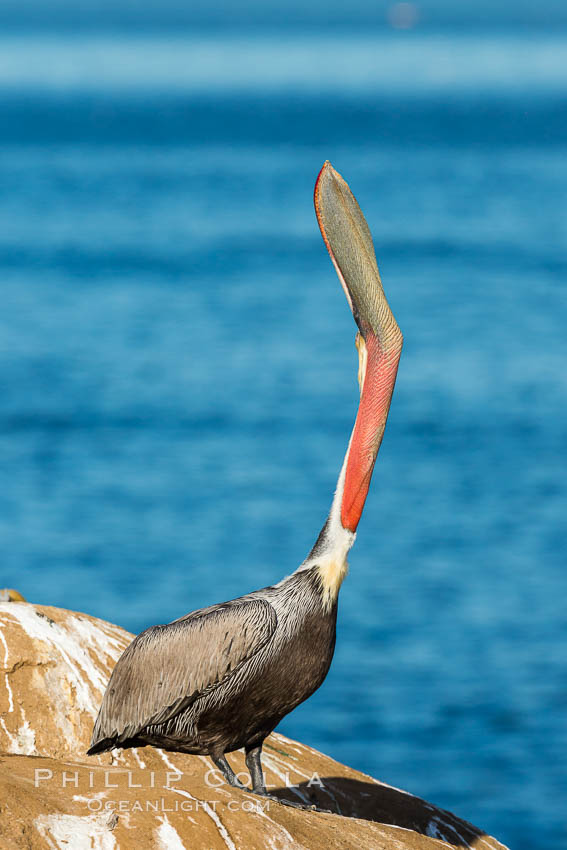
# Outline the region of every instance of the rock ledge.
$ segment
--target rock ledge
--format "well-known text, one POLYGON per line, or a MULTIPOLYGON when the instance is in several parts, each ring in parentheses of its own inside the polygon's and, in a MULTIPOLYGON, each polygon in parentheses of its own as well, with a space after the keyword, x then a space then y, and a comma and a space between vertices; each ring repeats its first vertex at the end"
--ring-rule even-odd
MULTIPOLYGON (((85 753, 104 688, 116 660, 133 636, 116 626, 84 614, 17 601, 0 601, 0 842, 1 850, 47 848, 110 850, 184 850, 320 850, 383 850, 432 850, 436 848, 504 848, 499 842, 454 815, 351 769, 306 746, 275 733, 266 741, 263 758, 266 780, 274 795, 326 811, 298 810, 225 786, 207 758, 168 753, 149 747, 88 758, 85 753)), ((242 752, 229 757, 235 769, 246 771, 242 752)))

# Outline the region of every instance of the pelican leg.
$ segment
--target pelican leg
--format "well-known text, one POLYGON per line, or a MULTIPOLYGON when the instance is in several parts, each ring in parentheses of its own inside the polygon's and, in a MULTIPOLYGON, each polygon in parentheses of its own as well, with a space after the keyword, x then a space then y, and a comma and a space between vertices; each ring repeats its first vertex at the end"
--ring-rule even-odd
POLYGON ((252 785, 252 792, 268 799, 283 805, 304 810, 312 810, 316 809, 316 805, 305 805, 287 800, 268 793, 265 787, 261 762, 261 756, 262 744, 249 750, 246 748, 246 764, 251 777, 252 785))
POLYGON ((216 766, 221 772, 228 783, 233 787, 248 790, 238 779, 229 764, 224 754, 217 756, 209 755, 216 766))
POLYGON ((267 792, 265 787, 261 762, 261 756, 262 744, 251 749, 246 748, 246 764, 251 777, 253 793, 265 796, 267 792))

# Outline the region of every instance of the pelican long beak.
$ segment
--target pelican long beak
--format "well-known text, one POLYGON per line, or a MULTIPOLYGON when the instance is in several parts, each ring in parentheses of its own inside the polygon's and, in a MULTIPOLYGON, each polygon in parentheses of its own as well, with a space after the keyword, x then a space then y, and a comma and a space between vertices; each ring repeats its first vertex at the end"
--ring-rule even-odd
POLYGON ((403 342, 403 337, 386 300, 379 273, 371 235, 362 211, 344 179, 327 161, 320 172, 315 187, 314 202, 320 229, 358 327, 357 346, 359 353, 359 379, 361 394, 359 407, 347 454, 341 506, 341 522, 344 528, 355 532, 364 506, 376 458, 381 442, 387 419, 403 342))

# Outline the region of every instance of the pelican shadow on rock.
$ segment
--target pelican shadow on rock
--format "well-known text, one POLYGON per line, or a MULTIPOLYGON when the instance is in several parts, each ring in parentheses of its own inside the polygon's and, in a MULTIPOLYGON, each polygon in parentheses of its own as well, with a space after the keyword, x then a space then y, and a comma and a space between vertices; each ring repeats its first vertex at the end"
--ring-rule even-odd
POLYGON ((325 811, 345 817, 361 819, 398 827, 440 840, 453 847, 467 849, 475 846, 475 841, 482 839, 489 847, 502 845, 492 845, 487 834, 449 812, 438 808, 422 799, 393 787, 370 781, 366 782, 346 777, 326 776, 315 784, 306 781, 292 787, 270 790, 270 796, 284 802, 298 802, 303 799, 306 808, 313 804, 318 811, 325 811))

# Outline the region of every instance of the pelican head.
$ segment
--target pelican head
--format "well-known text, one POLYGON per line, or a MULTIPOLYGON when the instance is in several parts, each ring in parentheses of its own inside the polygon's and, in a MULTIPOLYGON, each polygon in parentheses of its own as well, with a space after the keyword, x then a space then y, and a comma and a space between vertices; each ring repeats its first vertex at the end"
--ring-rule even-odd
POLYGON ((337 543, 341 537, 349 549, 352 544, 367 495, 377 454, 383 437, 403 342, 403 337, 386 300, 379 273, 371 234, 361 209, 344 179, 327 161, 322 168, 315 185, 314 204, 320 229, 358 328, 356 343, 359 355, 360 404, 324 536, 337 543), (342 529, 350 534, 340 535, 342 529))

